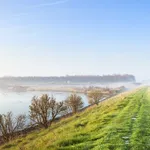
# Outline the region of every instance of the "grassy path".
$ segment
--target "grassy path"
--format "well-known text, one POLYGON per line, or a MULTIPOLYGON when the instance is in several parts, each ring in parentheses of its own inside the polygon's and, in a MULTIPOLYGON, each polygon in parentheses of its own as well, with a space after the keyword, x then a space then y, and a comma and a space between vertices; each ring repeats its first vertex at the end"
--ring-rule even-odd
POLYGON ((69 118, 63 120, 57 123, 52 125, 52 127, 46 130, 37 131, 32 133, 27 136, 13 141, 1 147, 0 149, 23 150, 85 150, 131 150, 150 150, 150 88, 142 88, 130 93, 125 93, 115 97, 101 103, 101 105, 92 107, 87 110, 69 118))
MULTIPOLYGON (((98 149, 123 150, 130 150, 128 149, 136 150, 145 150, 150 149, 149 141, 148 140, 150 136, 149 128, 150 122, 150 99, 149 90, 146 88, 144 88, 132 95, 126 98, 126 99, 130 100, 127 106, 123 108, 117 116, 113 121, 111 127, 106 131, 108 132, 103 141, 100 145, 94 148, 94 149, 98 149)), ((123 103, 119 104, 122 105, 122 104, 123 103)))

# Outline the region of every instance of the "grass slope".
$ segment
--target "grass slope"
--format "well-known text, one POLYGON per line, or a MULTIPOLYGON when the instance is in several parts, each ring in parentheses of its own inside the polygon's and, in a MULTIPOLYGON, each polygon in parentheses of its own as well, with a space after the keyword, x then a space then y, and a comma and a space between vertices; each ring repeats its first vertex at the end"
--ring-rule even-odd
POLYGON ((64 119, 57 123, 52 125, 52 127, 46 130, 42 129, 41 131, 35 131, 25 137, 20 138, 0 147, 3 150, 7 149, 12 150, 55 150, 86 150, 90 149, 97 150, 146 150, 150 149, 150 88, 142 88, 135 91, 128 93, 122 94, 103 102, 100 106, 94 106, 88 109, 69 118, 64 119))

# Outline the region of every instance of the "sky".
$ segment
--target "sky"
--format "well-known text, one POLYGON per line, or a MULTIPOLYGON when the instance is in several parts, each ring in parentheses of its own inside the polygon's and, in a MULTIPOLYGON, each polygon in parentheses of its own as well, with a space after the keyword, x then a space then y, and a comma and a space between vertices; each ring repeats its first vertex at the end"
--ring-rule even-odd
POLYGON ((116 74, 131 74, 135 75, 137 80, 143 80, 150 79, 150 68, 149 70, 150 62, 150 19, 150 1, 146 0, 67 0, 21 0, 23 1, 15 0, 1 0, 0 3, 0 76, 49 76, 80 75, 93 75, 116 74))

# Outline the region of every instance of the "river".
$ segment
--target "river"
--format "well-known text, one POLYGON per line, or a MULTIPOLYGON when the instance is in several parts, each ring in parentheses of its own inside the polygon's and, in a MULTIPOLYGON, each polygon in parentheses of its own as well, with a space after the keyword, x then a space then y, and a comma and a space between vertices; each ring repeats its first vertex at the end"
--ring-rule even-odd
MULTIPOLYGON (((40 96, 43 94, 49 94, 50 96, 53 95, 56 99, 58 101, 62 101, 66 99, 71 93, 69 92, 53 92, 47 91, 49 92, 41 91, 33 91, 19 92, 9 91, 5 92, 0 90, 0 114, 6 113, 10 111, 12 111, 14 115, 25 113, 23 114, 28 114, 29 110, 29 105, 31 104, 31 100, 33 96, 40 96)), ((135 88, 135 85, 127 83, 117 83, 113 84, 109 84, 105 85, 100 84, 86 85, 82 84, 74 85, 53 85, 53 87, 55 87, 63 89, 70 87, 87 87, 91 86, 104 87, 110 87, 112 88, 121 86, 125 85, 124 86, 130 89, 135 88)), ((86 95, 81 93, 77 95, 79 95, 82 97, 84 104, 84 106, 87 106, 88 104, 88 99, 86 95)), ((48 88, 49 84, 48 86, 44 84, 43 87, 41 84, 40 86, 42 88, 44 87, 48 88)), ((39 87, 39 86, 35 85, 37 86, 35 87, 39 87)), ((52 87, 51 85, 50 87, 52 87)))
MULTIPOLYGON (((53 95, 56 99, 58 101, 62 101, 66 99, 71 93, 67 92, 42 92, 38 91, 20 92, 21 93, 15 92, 4 92, 0 91, 0 114, 6 113, 10 111, 12 111, 14 115, 23 114, 21 113, 28 115, 29 109, 29 105, 31 104, 31 100, 33 96, 41 96, 43 94, 49 94, 50 96, 53 95)), ((84 102, 84 106, 87 106, 88 104, 87 96, 83 94, 77 94, 81 96, 84 102)))

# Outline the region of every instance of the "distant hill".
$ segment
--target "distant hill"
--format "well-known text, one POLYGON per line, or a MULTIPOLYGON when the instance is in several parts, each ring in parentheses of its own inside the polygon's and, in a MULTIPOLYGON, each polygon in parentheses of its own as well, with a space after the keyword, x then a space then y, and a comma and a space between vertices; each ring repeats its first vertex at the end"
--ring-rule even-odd
POLYGON ((68 76, 63 76, 57 77, 59 76, 45 77, 6 77, 8 76, 4 77, 2 77, 1 76, 0 81, 11 82, 46 82, 63 83, 88 83, 88 82, 92 83, 99 82, 97 83, 102 83, 119 82, 134 82, 136 81, 135 76, 127 74, 123 74, 125 75, 105 75, 101 76, 97 75, 86 75, 80 76, 82 75, 68 76))

